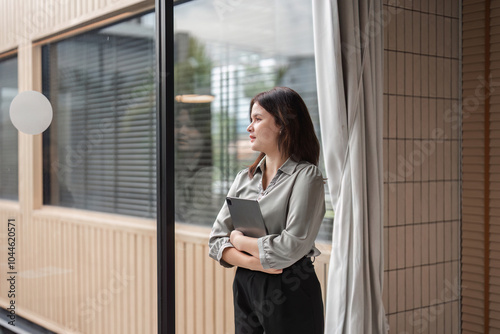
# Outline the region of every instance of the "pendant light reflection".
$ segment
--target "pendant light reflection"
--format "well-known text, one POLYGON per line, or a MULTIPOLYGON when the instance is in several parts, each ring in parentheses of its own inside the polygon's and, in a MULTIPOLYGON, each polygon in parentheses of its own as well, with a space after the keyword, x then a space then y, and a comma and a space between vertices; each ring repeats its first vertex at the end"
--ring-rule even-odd
POLYGON ((178 95, 174 98, 177 102, 186 103, 208 103, 212 102, 215 98, 215 96, 211 95, 188 94, 183 94, 185 95, 178 95))

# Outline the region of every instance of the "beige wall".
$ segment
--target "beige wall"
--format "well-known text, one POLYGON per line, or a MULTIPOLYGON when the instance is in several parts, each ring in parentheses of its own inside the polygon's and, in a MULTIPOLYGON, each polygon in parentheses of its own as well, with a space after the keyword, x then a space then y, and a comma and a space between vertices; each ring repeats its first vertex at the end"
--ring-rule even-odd
POLYGON ((459 110, 459 63, 460 13, 458 1, 425 0, 421 1, 385 1, 385 80, 384 159, 386 176, 385 189, 385 281, 384 302, 391 330, 396 333, 458 333, 460 329, 459 299, 460 219, 459 201, 460 125, 458 120, 459 110))
POLYGON ((25 45, 29 47, 32 42, 40 40, 70 30, 81 27, 88 27, 89 23, 100 22, 110 17, 116 20, 116 15, 126 16, 137 10, 152 8, 154 0, 29 0, 19 1, 1 0, 0 5, 2 9, 0 13, 0 53, 19 48, 25 45))

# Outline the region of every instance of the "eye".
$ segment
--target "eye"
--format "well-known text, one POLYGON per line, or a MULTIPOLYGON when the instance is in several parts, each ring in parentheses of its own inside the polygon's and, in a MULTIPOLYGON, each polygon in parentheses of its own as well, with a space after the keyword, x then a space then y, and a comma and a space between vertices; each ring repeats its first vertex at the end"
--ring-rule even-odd
POLYGON ((262 120, 262 119, 260 115, 255 115, 257 116, 252 116, 250 120, 252 124, 253 123, 258 122, 262 120))

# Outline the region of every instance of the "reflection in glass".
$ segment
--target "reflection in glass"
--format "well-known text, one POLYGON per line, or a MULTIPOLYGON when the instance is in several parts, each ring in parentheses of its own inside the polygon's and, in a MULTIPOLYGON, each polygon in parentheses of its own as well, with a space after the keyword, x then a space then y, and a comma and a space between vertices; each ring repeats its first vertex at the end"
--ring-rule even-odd
POLYGON ((211 204, 212 158, 211 105, 200 97, 209 96, 210 90, 210 76, 212 65, 203 45, 197 40, 186 34, 178 33, 175 40, 175 95, 178 102, 175 106, 175 129, 176 151, 175 168, 176 218, 177 222, 206 224, 210 222, 210 211, 214 208, 211 204))
MULTIPOLYGON (((246 128, 249 123, 249 104, 252 97, 275 86, 287 86, 295 90, 302 96, 310 111, 319 138, 320 137, 316 87, 311 2, 299 0, 258 0, 250 2, 234 2, 230 5, 221 7, 212 1, 200 0, 175 6, 175 93, 177 97, 188 94, 214 96, 211 103, 177 103, 176 108, 176 192, 176 219, 181 222, 211 226, 236 173, 251 164, 256 159, 256 153, 250 150, 246 128)), ((333 214, 331 208, 327 207, 327 215, 319 238, 330 239, 333 214)))
POLYGON ((176 144, 176 158, 175 162, 176 180, 175 178, 176 186, 175 190, 176 196, 176 220, 180 222, 196 222, 202 224, 209 222, 210 212, 213 209, 211 191, 212 167, 210 119, 207 115, 210 116, 210 111, 209 106, 200 106, 178 105, 176 111, 177 111, 175 128, 176 144), (206 120, 202 120, 203 116, 206 120))
POLYGON ((18 132, 11 122, 9 112, 11 102, 18 93, 18 76, 17 65, 18 67, 17 57, 0 60, 0 199, 18 200, 18 132))

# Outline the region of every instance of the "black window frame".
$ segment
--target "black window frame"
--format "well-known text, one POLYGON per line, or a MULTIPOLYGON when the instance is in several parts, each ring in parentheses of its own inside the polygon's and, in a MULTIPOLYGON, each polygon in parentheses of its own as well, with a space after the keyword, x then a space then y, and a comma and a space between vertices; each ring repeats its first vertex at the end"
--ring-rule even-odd
POLYGON ((156 12, 156 41, 157 65, 156 69, 157 91, 157 198, 157 277, 158 333, 175 333, 175 212, 174 175, 175 171, 174 158, 175 147, 174 136, 174 22, 173 12, 174 1, 155 0, 156 12))

